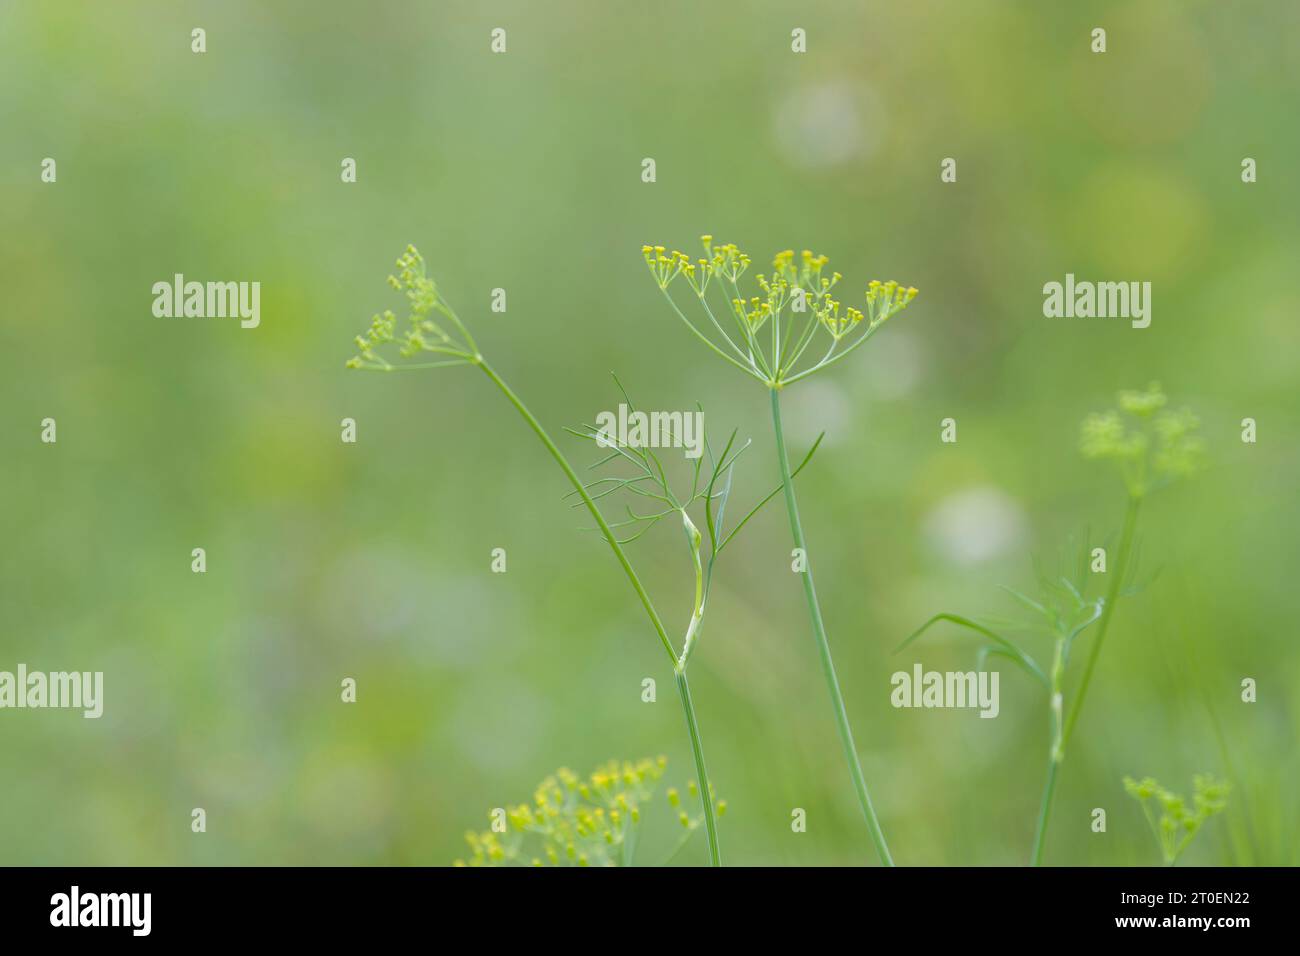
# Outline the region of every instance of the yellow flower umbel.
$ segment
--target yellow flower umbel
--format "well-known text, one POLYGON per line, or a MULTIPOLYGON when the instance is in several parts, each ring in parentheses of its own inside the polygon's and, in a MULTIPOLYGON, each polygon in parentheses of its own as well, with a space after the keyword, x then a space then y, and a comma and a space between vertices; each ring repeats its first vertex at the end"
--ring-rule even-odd
POLYGON ((1116 409, 1087 416, 1081 426, 1080 449, 1085 458, 1114 460, 1120 469, 1131 498, 1140 499, 1180 478, 1192 476, 1203 467, 1205 443, 1198 433, 1200 421, 1189 409, 1166 410, 1168 400, 1158 383, 1153 383, 1145 390, 1121 391, 1118 396, 1116 409))
MULTIPOLYGON (((484 866, 528 865, 539 866, 632 866, 645 812, 668 763, 665 757, 634 761, 611 761, 597 768, 588 778, 581 778, 564 767, 543 781, 535 791, 532 802, 504 808, 505 831, 470 832, 465 835, 471 852, 468 860, 457 860, 455 865, 484 866)), ((677 850, 704 821, 680 811, 684 836, 678 841, 677 850)), ((681 805, 675 788, 669 789, 666 803, 675 810, 681 805)), ((718 814, 724 813, 725 802, 718 803, 718 814)), ((502 819, 496 810, 489 816, 502 819)))
POLYGON ((407 324, 399 333, 397 316, 389 310, 375 315, 367 332, 354 338, 358 353, 345 363, 348 368, 384 371, 472 364, 481 364, 482 360, 472 337, 450 305, 441 297, 434 281, 427 274, 423 258, 413 245, 409 245, 396 262, 397 273, 388 277, 390 287, 404 294, 408 304, 407 324), (390 358, 409 359, 426 352, 440 356, 438 361, 421 363, 395 362, 390 358))
POLYGON ((1140 781, 1125 777, 1123 782, 1126 792, 1139 801, 1152 832, 1159 844, 1165 865, 1173 865, 1206 821, 1226 808, 1229 785, 1205 773, 1194 777, 1193 800, 1190 808, 1183 798, 1159 785, 1155 779, 1148 777, 1140 781), (1156 803, 1160 808, 1160 817, 1156 817, 1154 810, 1156 803))
POLYGON ((643 246, 643 255, 661 289, 665 289, 678 276, 688 269, 693 276, 695 268, 688 256, 679 252, 665 254, 665 246, 643 246))
POLYGON ((865 293, 866 311, 843 307, 830 293, 843 278, 838 272, 827 273, 828 258, 805 249, 797 259, 793 249, 775 254, 771 273, 754 276, 762 296, 744 295, 739 284, 752 260, 733 243, 715 244, 711 235, 701 237, 706 256, 692 259, 688 254, 661 246, 642 246, 643 255, 654 280, 678 316, 710 349, 732 365, 774 389, 780 389, 844 357, 868 338, 883 322, 909 305, 918 290, 893 282, 871 281, 865 293), (674 299, 670 288, 679 276, 684 276, 699 303, 702 321, 692 321, 674 299), (818 349, 809 350, 823 329, 829 336, 828 348, 813 361, 818 349), (717 312, 708 299, 711 284, 722 287, 717 312), (757 334, 767 326, 771 336, 757 334))

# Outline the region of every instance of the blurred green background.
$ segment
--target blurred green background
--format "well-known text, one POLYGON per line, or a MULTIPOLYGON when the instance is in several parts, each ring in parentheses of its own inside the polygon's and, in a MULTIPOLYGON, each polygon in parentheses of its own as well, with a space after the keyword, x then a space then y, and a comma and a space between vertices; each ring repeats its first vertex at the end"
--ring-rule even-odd
MULTIPOLYGON (((1118 478, 1075 452, 1080 417, 1153 379, 1202 416, 1213 467, 1150 503, 1140 534, 1152 585, 1120 608, 1063 774, 1045 858, 1053 864, 1158 863, 1157 848, 1120 777, 1150 774, 1183 793, 1199 770, 1232 777, 1231 810, 1192 845, 1188 863, 1296 863, 1297 850, 1297 433, 1300 9, 1293 3, 1134 2, 726 3, 8 3, 0 6, 0 155, 2 615, 0 669, 104 670, 106 714, 96 722, 67 711, 0 711, 0 862, 14 864, 443 864, 464 853, 463 834, 562 764, 584 773, 604 758, 667 754, 673 779, 690 775, 690 751, 662 651, 604 545, 563 502, 564 478, 488 381, 467 368, 385 376, 342 368, 371 312, 401 305, 383 278, 413 241, 496 365, 554 432, 617 405, 611 370, 646 407, 705 407, 712 427, 755 439, 737 481, 738 501, 766 492, 777 479, 764 391, 702 350, 661 302, 638 252, 644 241, 691 249, 700 232, 737 242, 761 264, 785 247, 826 252, 850 291, 893 276, 922 290, 913 307, 853 358, 788 393, 785 412, 796 455, 825 427, 829 438, 801 481, 801 503, 837 663, 874 800, 899 863, 1022 864, 1029 855, 1049 729, 1044 694, 1004 667, 1001 716, 891 709, 889 675, 899 668, 970 669, 975 645, 947 631, 894 658, 889 649, 935 611, 1013 613, 998 584, 1032 588, 1032 555, 1052 556, 1070 534, 1115 535, 1124 503, 1118 478), (150 286, 174 275, 262 282, 262 324, 153 317, 150 286), (1041 288, 1064 276, 1153 282, 1153 324, 1043 318, 1041 288), (957 418, 959 443, 939 444, 939 420, 957 418), (342 677, 358 679, 359 703, 338 702, 342 677), (507 28, 508 54, 489 53, 489 30, 507 28), (508 574, 488 572, 493 547, 508 549, 508 574), (640 702, 642 677, 659 679, 659 703, 640 702), (488 311, 491 288, 508 289, 508 313, 488 311), (1109 810, 1108 833, 1089 832, 1091 808, 1109 810), (1108 53, 1088 51, 1093 26, 1108 29, 1108 53), (958 159, 958 183, 939 183, 942 158, 958 159), (190 833, 190 808, 207 809, 208 833, 190 833), (1238 440, 1244 416, 1258 419, 1258 444, 1238 440), (57 445, 38 441, 44 417, 58 419, 57 445), (357 419, 358 444, 339 441, 342 417, 357 419), (341 158, 357 159, 358 183, 340 183, 341 158), (1238 700, 1246 676, 1259 680, 1258 704, 1238 700), (207 29, 207 54, 190 53, 191 28, 207 29), (39 182, 42 158, 58 160, 57 184, 39 182), (190 573, 193 547, 207 548, 208 573, 190 573), (1258 160, 1259 183, 1240 182, 1245 156, 1258 160), (790 52, 792 28, 807 30, 808 53, 790 52), (640 182, 642 158, 657 160, 657 183, 640 182)), ((692 681, 714 784, 730 805, 720 833, 727 863, 856 864, 874 861, 834 732, 778 501, 755 521, 722 566, 692 681), (808 833, 789 829, 794 806, 808 809, 808 833)), ((671 629, 685 629, 691 586, 678 529, 665 526, 631 550, 671 629)), ((680 860, 703 862, 703 833, 680 860)))

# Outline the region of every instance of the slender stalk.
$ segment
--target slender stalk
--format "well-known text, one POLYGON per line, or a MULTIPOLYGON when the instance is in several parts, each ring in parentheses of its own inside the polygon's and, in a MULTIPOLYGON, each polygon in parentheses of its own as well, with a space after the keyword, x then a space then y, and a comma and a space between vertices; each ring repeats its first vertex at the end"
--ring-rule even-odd
POLYGON ((684 671, 694 649, 696 639, 703 620, 705 595, 704 572, 700 553, 701 537, 700 533, 691 520, 684 507, 681 513, 688 543, 692 556, 695 573, 695 594, 692 615, 683 642, 683 648, 676 665, 678 670, 684 671))
POLYGON ((677 655, 648 594, 631 565, 616 536, 574 469, 543 427, 513 391, 485 360, 480 359, 477 364, 494 384, 498 387, 529 425, 564 472, 587 507, 617 558, 647 613, 671 661, 676 665, 677 655))
POLYGON ((563 471, 589 510, 639 598, 672 663, 691 740, 708 837, 711 866, 721 866, 721 859, 709 780, 705 768, 702 743, 684 671, 679 667, 677 654, 658 614, 616 536, 574 469, 541 424, 507 384, 481 356, 476 356, 475 362, 511 403, 531 428, 563 471))
POLYGON ((1063 753, 1076 723, 1125 578, 1134 536, 1141 497, 1130 496, 1126 511, 1114 569, 1114 576, 1109 583, 1101 618, 1098 624, 1098 631, 1090 652, 1084 673, 1065 722, 1060 749, 1063 753))
POLYGON ((835 670, 816 592, 806 544, 798 512, 780 412, 779 389, 771 388, 772 418, 788 513, 795 546, 803 552, 806 570, 801 575, 814 635, 845 755, 864 817, 881 863, 887 866, 894 865, 872 804, 855 746, 843 698, 835 670))
POLYGON ((716 828, 715 810, 704 758, 701 739, 685 670, 679 668, 674 670, 675 679, 689 731, 698 781, 698 788, 703 809, 711 866, 717 867, 722 866, 716 828))
POLYGON ((1053 799, 1060 762, 1054 755, 1049 756, 1047 778, 1041 802, 1035 839, 1032 854, 1032 865, 1037 866, 1041 865, 1044 840, 1049 814, 1053 799))
MULTIPOLYGON (((1092 645, 1081 681, 1064 722, 1050 751, 1048 773, 1043 795, 1031 861, 1034 866, 1041 865, 1046 831, 1053 801, 1058 770, 1064 759, 1065 750, 1077 720, 1127 572, 1141 497, 1130 494, 1126 511, 1112 577, 1109 582, 1096 637, 1092 645)), ((1054 690, 1054 698, 1061 693, 1057 686, 1054 690)))
POLYGON ((1058 771, 1063 758, 1063 686, 1068 648, 1071 637, 1062 634, 1057 636, 1050 676, 1051 745, 1048 762, 1048 775, 1041 801, 1037 827, 1031 857, 1031 865, 1040 866, 1048 816, 1054 793, 1058 771))

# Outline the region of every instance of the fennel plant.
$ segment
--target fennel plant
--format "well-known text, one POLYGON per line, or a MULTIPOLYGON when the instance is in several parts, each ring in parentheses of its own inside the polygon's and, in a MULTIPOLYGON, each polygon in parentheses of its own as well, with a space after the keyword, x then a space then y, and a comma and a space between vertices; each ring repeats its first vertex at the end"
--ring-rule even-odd
POLYGON ((1040 865, 1060 771, 1119 599, 1134 592, 1132 585, 1137 518, 1144 499, 1178 479, 1192 475, 1201 467, 1204 449, 1197 417, 1188 410, 1166 411, 1167 397, 1154 382, 1146 391, 1120 391, 1116 409, 1087 416, 1081 428, 1080 449, 1085 458, 1111 460, 1118 466, 1127 492, 1123 522, 1116 551, 1105 567, 1107 584, 1103 598, 1087 598, 1090 569, 1089 553, 1085 548, 1074 574, 1051 577, 1038 573, 1040 597, 1036 600, 1010 588, 1004 589, 1037 616, 1029 630, 1045 633, 1053 640, 1052 664, 1046 672, 1031 655, 993 626, 951 612, 935 615, 899 645, 899 651, 941 621, 956 625, 988 642, 979 652, 978 665, 982 668, 988 656, 1006 657, 1040 683, 1049 694, 1050 732, 1046 774, 1030 858, 1032 865, 1040 865), (1066 707, 1068 667, 1076 639, 1095 624, 1095 629, 1082 673, 1066 707))
MULTIPOLYGON (((406 325, 400 329, 396 315, 389 310, 374 316, 367 333, 354 339, 359 353, 347 362, 347 367, 387 372, 461 366, 477 367, 513 406, 564 473, 573 488, 571 493, 590 513, 637 596, 670 661, 691 744, 699 784, 689 787, 699 797, 711 865, 722 865, 713 792, 707 772, 702 739, 686 671, 699 640, 715 563, 723 549, 762 506, 781 491, 779 486, 756 504, 730 532, 724 532, 723 520, 736 461, 747 445, 735 448, 736 432, 732 432, 720 455, 716 457, 705 433, 704 445, 710 464, 709 472, 703 471, 703 456, 693 460, 690 494, 676 494, 660 457, 652 449, 614 441, 593 426, 565 430, 596 443, 606 454, 591 467, 598 468, 619 462, 632 468, 631 474, 609 475, 585 483, 543 426, 480 351, 470 331, 428 275, 423 258, 411 245, 397 261, 398 275, 388 277, 391 287, 405 294, 410 310, 406 325), (693 610, 679 652, 674 646, 652 600, 623 549, 668 516, 680 518, 694 572, 693 610), (628 519, 610 523, 596 502, 619 491, 653 501, 660 510, 644 515, 627 508, 628 519), (707 530, 707 542, 690 512, 694 509, 707 530), (411 361, 427 354, 434 357, 427 361, 411 361), (632 532, 623 538, 615 528, 632 532)), ((794 474, 806 464, 820 442, 819 438, 794 474)))
POLYGON ((793 250, 776 254, 771 273, 754 276, 759 295, 745 295, 739 286, 752 261, 734 243, 715 245, 709 234, 701 238, 705 256, 695 258, 678 251, 669 252, 662 246, 643 246, 642 253, 651 274, 670 307, 691 333, 717 356, 768 389, 778 463, 794 545, 804 557, 801 579, 811 626, 843 749, 856 796, 881 863, 894 864, 869 794, 832 657, 797 503, 781 415, 782 390, 844 359, 863 344, 891 317, 908 306, 918 290, 872 279, 865 293, 865 311, 844 305, 831 294, 842 278, 839 273, 826 274, 827 257, 804 251, 797 266, 793 250), (698 308, 697 321, 691 321, 670 291, 678 278, 690 289, 698 308), (719 304, 716 312, 709 297, 719 304))

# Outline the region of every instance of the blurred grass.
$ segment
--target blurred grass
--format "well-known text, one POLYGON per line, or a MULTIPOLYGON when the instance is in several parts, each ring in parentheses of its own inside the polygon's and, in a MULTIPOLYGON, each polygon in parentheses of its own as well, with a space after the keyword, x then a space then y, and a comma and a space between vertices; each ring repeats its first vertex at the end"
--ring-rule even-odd
MULTIPOLYGON (((1031 552, 1052 553, 1068 533, 1116 531, 1121 489, 1074 452, 1076 422, 1117 390, 1156 380, 1203 415, 1215 468, 1144 514, 1144 560, 1164 570, 1152 587, 1120 609, 1062 781, 1046 859, 1060 863, 1151 863, 1156 851, 1120 777, 1147 774, 1184 785, 1200 769, 1233 777, 1230 811, 1189 852, 1187 863, 1297 863, 1296 450, 1296 179, 1300 14, 1292 3, 1103 3, 1081 10, 1026 2, 716 5, 377 3, 346 9, 316 4, 23 3, 0 6, 0 214, 4 588, 0 665, 106 671, 106 716, 9 710, 0 716, 0 861, 8 863, 443 863, 462 853, 461 835, 561 763, 583 772, 604 758, 666 752, 679 775, 690 765, 678 711, 638 700, 642 676, 671 680, 615 566, 562 500, 563 482, 509 410, 470 371, 382 377, 342 371, 352 335, 393 299, 382 279, 404 244, 415 242, 496 363, 552 429, 616 405, 611 369, 643 404, 682 409, 703 401, 712 423, 754 437, 738 493, 763 494, 777 477, 762 394, 696 346, 657 299, 637 252, 646 240, 686 246, 702 231, 739 242, 759 262, 785 247, 825 250, 852 288, 891 275, 922 289, 915 306, 867 350, 788 398, 795 447, 831 431, 800 492, 830 632, 863 759, 891 846, 902 863, 1013 864, 1027 859, 1048 731, 1044 700, 1006 673, 1001 719, 889 708, 890 647, 935 610, 1004 611, 995 585, 1029 580, 1031 552), (1065 274, 1154 281, 1153 327, 1042 318, 1041 285, 1065 274), (173 274, 262 281, 262 325, 153 319, 149 286, 173 274), (994 488, 1024 521, 1015 542, 973 563, 945 547, 938 506, 970 488, 994 488), (1108 27, 1110 53, 1087 53, 1088 30, 1108 27), (358 678, 358 706, 337 703, 341 677, 358 678), (937 443, 938 420, 959 419, 958 445, 937 443), (491 27, 508 28, 509 54, 488 54, 491 27), (1110 808, 1109 833, 1088 832, 1091 807, 1110 808), (959 158, 958 185, 937 181, 944 156, 959 158), (509 549, 508 575, 487 573, 495 546, 509 549), (792 27, 808 29, 809 54, 788 53, 792 27), (58 419, 58 445, 36 441, 43 417, 58 419), (1243 676, 1260 680, 1258 704, 1238 702, 1243 676), (359 421, 358 445, 338 442, 341 417, 359 421), (1258 419, 1260 443, 1241 445, 1238 422, 1258 419), (188 832, 193 806, 208 809, 207 836, 188 832), (341 157, 358 159, 358 184, 339 183, 341 157), (1242 185, 1239 161, 1257 157, 1261 181, 1242 185), (38 182, 43 157, 58 159, 58 185, 38 182), (208 54, 189 53, 191 27, 208 30, 208 54), (495 286, 508 288, 508 314, 486 310, 495 286), (208 574, 188 571, 195 546, 208 549, 208 574), (657 159, 658 183, 639 182, 642 157, 657 159)), ((712 773, 730 808, 721 834, 728 863, 861 863, 872 857, 841 760, 788 554, 787 527, 776 509, 757 518, 723 568, 692 680, 712 773), (808 833, 789 832, 790 807, 809 810, 808 833)), ((689 595, 677 538, 667 533, 635 551, 668 620, 686 622, 689 595)), ((928 668, 968 668, 971 648, 956 638, 924 647, 928 668)))

